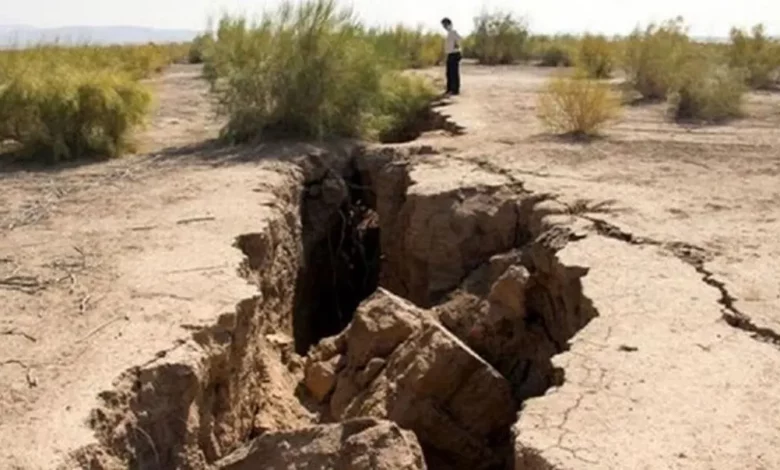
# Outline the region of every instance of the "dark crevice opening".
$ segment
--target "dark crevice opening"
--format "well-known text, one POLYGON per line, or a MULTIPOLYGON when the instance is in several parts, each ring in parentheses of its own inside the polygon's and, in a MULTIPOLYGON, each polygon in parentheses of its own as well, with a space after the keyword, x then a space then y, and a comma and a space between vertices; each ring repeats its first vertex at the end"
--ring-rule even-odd
MULTIPOLYGON (((380 221, 376 210, 378 203, 369 171, 361 174, 354 159, 349 167, 336 173, 331 169, 319 181, 307 182, 301 206, 304 256, 296 287, 294 322, 295 345, 298 353, 303 354, 323 338, 339 334, 347 327, 360 303, 374 293, 379 285, 382 257, 380 242, 380 221), (343 185, 344 197, 329 205, 322 188, 337 181, 343 185)), ((568 341, 597 314, 589 300, 583 296, 580 279, 588 272, 580 268, 560 266, 545 237, 536 237, 529 228, 518 222, 512 247, 502 247, 508 252, 518 250, 521 256, 512 265, 524 265, 530 277, 525 288, 525 315, 512 321, 505 319, 490 332, 492 345, 475 343, 466 331, 450 330, 503 375, 511 385, 518 411, 522 410, 522 403, 529 398, 543 395, 550 388, 564 383, 563 370, 555 366, 551 358, 568 349, 568 341)), ((490 461, 485 461, 483 469, 511 468, 514 460, 514 436, 509 426, 485 438, 492 455, 490 461)), ((444 454, 421 440, 427 467, 433 469, 459 469, 458 455, 444 454)), ((385 237, 399 236, 393 210, 387 210, 388 201, 384 199, 385 237)), ((433 293, 433 305, 440 308, 456 289, 433 293)), ((479 310, 488 291, 478 294, 480 300, 472 307, 479 310)), ((401 202, 390 204, 400 209, 404 192, 397 195, 401 202)), ((473 317, 480 318, 485 312, 476 310, 473 317)), ((387 254, 394 255, 391 245, 387 254)), ((490 256, 482 261, 489 264, 490 256)))
POLYGON ((431 106, 421 110, 403 126, 394 128, 382 133, 379 137, 380 142, 388 144, 411 142, 422 136, 423 133, 437 131, 442 131, 451 136, 456 136, 464 134, 464 128, 451 120, 431 106))
POLYGON ((352 164, 345 175, 330 174, 329 178, 344 186, 347 194, 341 203, 331 209, 323 221, 322 206, 321 194, 313 196, 311 192, 305 192, 301 207, 301 215, 304 246, 304 261, 297 278, 293 323, 296 352, 305 355, 310 348, 324 338, 336 335, 343 331, 351 321, 354 313, 362 301, 371 295, 378 287, 381 257, 379 220, 368 190, 359 171, 352 164), (316 200, 320 205, 307 206, 316 200))

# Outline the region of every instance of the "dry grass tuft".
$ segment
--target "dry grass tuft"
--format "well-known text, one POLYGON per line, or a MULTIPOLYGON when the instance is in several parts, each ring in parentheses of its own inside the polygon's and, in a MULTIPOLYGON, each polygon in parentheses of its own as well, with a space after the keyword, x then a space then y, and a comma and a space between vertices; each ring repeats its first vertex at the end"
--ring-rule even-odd
POLYGON ((566 135, 578 138, 591 138, 598 135, 606 124, 618 116, 619 106, 619 100, 607 84, 578 75, 572 76, 558 76, 551 79, 539 97, 538 106, 538 116, 549 130, 557 134, 566 135))

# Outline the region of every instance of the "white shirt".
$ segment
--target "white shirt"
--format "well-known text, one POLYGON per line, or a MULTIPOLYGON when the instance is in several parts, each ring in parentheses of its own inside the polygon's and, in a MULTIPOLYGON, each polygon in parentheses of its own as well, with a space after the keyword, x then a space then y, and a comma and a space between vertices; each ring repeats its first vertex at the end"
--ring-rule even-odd
POLYGON ((451 27, 448 31, 445 43, 445 53, 448 54, 458 52, 460 52, 460 43, 462 39, 455 29, 451 27))

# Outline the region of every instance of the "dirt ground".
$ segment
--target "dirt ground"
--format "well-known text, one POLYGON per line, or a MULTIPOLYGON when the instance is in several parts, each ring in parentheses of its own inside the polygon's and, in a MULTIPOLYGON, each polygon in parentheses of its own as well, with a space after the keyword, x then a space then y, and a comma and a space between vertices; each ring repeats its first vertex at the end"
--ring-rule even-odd
MULTIPOLYGON (((422 163, 414 175, 420 186, 450 186, 473 176, 473 167, 540 193, 551 193, 571 209, 566 215, 595 223, 598 233, 566 248, 560 256, 590 268, 584 290, 601 314, 572 340, 571 350, 555 359, 567 372, 566 384, 526 403, 516 427, 520 447, 531 449, 556 468, 780 468, 780 267, 780 183, 780 94, 754 93, 747 98, 748 117, 720 127, 683 126, 667 122, 662 105, 629 106, 602 139, 584 145, 546 137, 534 114, 535 98, 549 71, 528 67, 463 66, 463 94, 439 110, 466 130, 458 137, 433 132, 414 142, 443 149, 443 154, 422 163)), ((195 66, 175 66, 156 81, 160 105, 140 143, 143 154, 111 162, 44 170, 0 167, 0 339, 0 468, 54 468, 69 451, 93 441, 92 432, 85 423, 99 391, 109 389, 120 372, 162 356, 184 338, 256 291, 235 274, 242 255, 231 246, 237 234, 263 232, 282 192, 295 191, 287 164, 276 162, 277 153, 305 151, 306 146, 222 150, 209 142, 220 129, 195 66)))

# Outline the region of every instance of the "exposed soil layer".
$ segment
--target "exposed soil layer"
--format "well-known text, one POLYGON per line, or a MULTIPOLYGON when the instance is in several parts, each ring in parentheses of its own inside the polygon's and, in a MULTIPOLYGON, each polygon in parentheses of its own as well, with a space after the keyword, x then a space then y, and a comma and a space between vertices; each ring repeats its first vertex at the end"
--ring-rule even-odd
MULTIPOLYGON (((239 235, 235 245, 246 255, 239 272, 259 289, 257 295, 238 303, 235 314, 224 314, 216 325, 197 331, 190 340, 158 355, 156 359, 122 374, 115 389, 101 394, 102 406, 94 411, 90 422, 102 443, 74 454, 75 461, 88 468, 109 468, 119 462, 131 468, 204 468, 256 436, 315 422, 370 417, 395 421, 418 434, 429 468, 504 468, 512 459, 511 428, 519 403, 563 379, 550 363, 550 357, 566 349, 567 340, 596 314, 582 294, 579 280, 587 270, 560 266, 554 252, 566 244, 570 234, 545 220, 544 198, 535 197, 516 184, 488 180, 455 188, 426 188, 415 183, 410 161, 438 153, 428 147, 402 150, 379 148, 335 153, 318 153, 297 159, 299 191, 264 232, 239 235), (301 372, 297 357, 325 338, 343 334, 362 302, 381 286, 417 304, 423 323, 384 355, 382 360, 400 364, 419 356, 435 363, 450 355, 445 376, 468 375, 453 390, 409 392, 402 402, 419 405, 434 399, 450 418, 419 421, 399 409, 335 412, 328 405, 315 418, 304 406, 308 399, 295 391, 301 372), (488 401, 484 428, 476 428, 462 407, 483 397, 473 396, 467 377, 478 363, 515 398, 496 400, 505 411, 491 411, 488 401), (459 433, 471 444, 463 446, 440 440, 459 433), (522 271, 528 275, 513 284, 513 274, 522 271), (467 367, 456 373, 450 367, 467 367)), ((383 388, 369 379, 364 400, 383 388)), ((384 383, 406 383, 404 378, 387 373, 384 383)), ((365 336, 357 344, 372 344, 378 339, 365 336)), ((340 365, 333 374, 344 373, 351 367, 340 365)))

